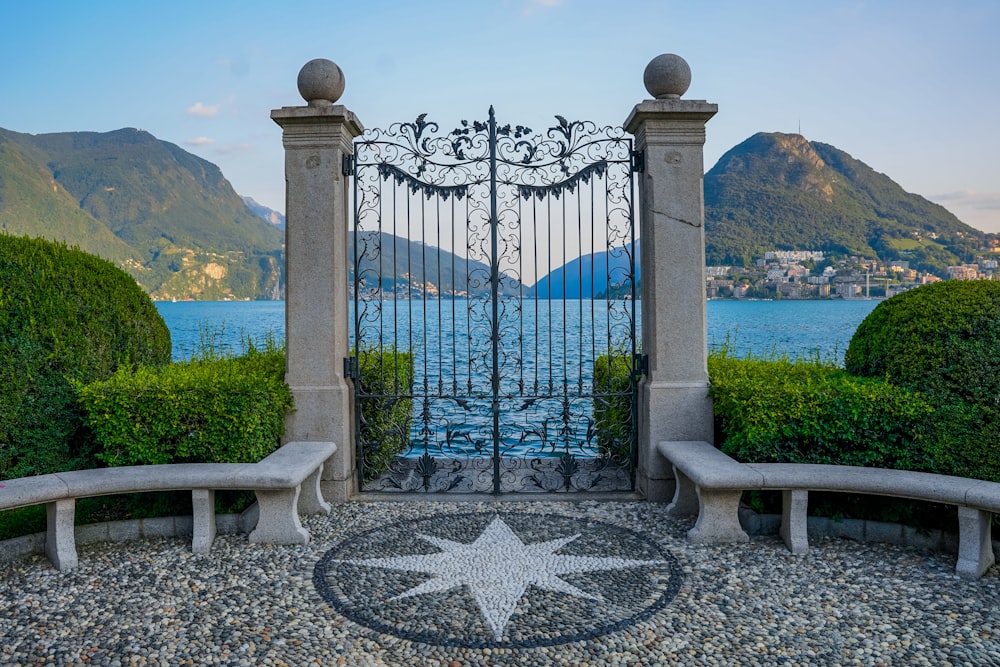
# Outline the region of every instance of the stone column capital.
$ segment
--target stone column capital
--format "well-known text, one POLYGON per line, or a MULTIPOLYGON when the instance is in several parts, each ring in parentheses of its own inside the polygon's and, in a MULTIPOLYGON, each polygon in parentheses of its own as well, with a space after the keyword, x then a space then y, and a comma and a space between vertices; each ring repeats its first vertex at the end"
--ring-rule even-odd
POLYGON ((701 100, 666 99, 646 100, 636 105, 628 116, 623 126, 626 131, 636 136, 637 145, 642 146, 653 144, 692 144, 703 145, 705 140, 705 124, 718 112, 718 105, 701 100))
POLYGON ((271 110, 270 118, 283 129, 283 144, 286 149, 323 148, 331 147, 331 143, 341 140, 349 142, 363 132, 364 128, 354 113, 342 105, 316 106, 289 106, 271 110))

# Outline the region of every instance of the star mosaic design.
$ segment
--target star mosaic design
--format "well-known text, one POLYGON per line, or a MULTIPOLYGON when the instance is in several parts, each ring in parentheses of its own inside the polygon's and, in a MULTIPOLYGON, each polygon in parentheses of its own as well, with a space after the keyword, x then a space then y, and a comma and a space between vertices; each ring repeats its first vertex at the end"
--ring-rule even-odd
POLYGON ((410 571, 431 574, 432 578, 393 598, 398 599, 428 593, 445 591, 462 586, 467 586, 498 642, 502 640, 507 623, 529 586, 598 601, 602 600, 601 596, 589 593, 561 579, 559 575, 584 572, 615 570, 641 566, 664 565, 665 561, 565 555, 554 553, 560 548, 578 538, 579 534, 526 545, 500 517, 496 517, 474 542, 468 544, 422 534, 418 537, 440 548, 441 552, 433 554, 347 560, 343 562, 372 567, 410 571))
POLYGON ((662 609, 678 592, 682 576, 675 558, 652 541, 631 530, 593 520, 548 514, 482 512, 432 516, 387 525, 349 538, 328 552, 317 564, 313 581, 322 598, 350 620, 378 631, 429 644, 471 647, 523 647, 550 646, 618 631, 662 609))

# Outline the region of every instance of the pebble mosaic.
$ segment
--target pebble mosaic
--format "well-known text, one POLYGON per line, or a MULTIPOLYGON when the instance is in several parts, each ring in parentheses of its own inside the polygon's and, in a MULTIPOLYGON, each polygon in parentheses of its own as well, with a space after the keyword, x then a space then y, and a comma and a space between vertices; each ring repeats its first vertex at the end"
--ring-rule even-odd
POLYGON ((675 557, 635 531, 591 520, 555 515, 486 512, 442 515, 382 526, 363 535, 349 537, 323 557, 315 569, 314 582, 321 595, 348 618, 360 624, 407 639, 446 646, 487 647, 529 647, 564 643, 615 632, 651 615, 674 599, 683 577, 675 557))

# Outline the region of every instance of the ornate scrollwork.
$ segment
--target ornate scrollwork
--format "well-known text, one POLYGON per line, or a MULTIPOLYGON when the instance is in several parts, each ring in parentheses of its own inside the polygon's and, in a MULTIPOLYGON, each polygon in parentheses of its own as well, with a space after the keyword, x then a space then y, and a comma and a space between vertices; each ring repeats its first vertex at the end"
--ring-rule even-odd
POLYGON ((366 131, 355 143, 355 221, 353 258, 354 344, 358 350, 401 350, 413 359, 412 383, 392 394, 383 380, 378 392, 355 380, 361 476, 365 489, 410 491, 563 492, 633 489, 636 375, 628 367, 624 384, 598 385, 597 358, 623 358, 634 364, 636 317, 637 250, 632 222, 632 139, 622 130, 556 116, 556 123, 538 135, 524 125, 497 124, 492 107, 486 121, 464 121, 446 134, 422 113, 414 121, 366 131), (524 284, 552 271, 553 257, 565 265, 574 253, 600 255, 606 259, 606 293, 595 302, 596 291, 570 299, 564 296, 540 295, 524 284), (407 424, 386 424, 367 405, 392 406, 411 405, 407 424), (439 249, 446 245, 454 254, 445 267, 439 249), (387 458, 385 442, 395 443, 399 450, 387 458), (565 243, 573 235, 579 248, 571 253, 565 243), (575 221, 553 212, 575 210, 575 221), (590 228, 582 229, 585 208, 590 228), (553 233, 564 240, 557 250, 553 233))

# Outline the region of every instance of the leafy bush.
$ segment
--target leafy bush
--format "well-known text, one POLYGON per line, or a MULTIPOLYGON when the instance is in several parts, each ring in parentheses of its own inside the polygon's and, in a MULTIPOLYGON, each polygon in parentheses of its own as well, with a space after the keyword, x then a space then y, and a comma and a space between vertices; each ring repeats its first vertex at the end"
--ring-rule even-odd
POLYGON ((793 362, 788 360, 738 359, 719 353, 709 357, 710 390, 723 451, 741 461, 837 464, 920 470, 927 469, 929 463, 922 454, 922 433, 933 407, 919 395, 882 381, 855 377, 836 367, 820 362, 793 362))
POLYGON ((410 430, 412 421, 414 364, 412 352, 403 352, 390 348, 385 350, 361 350, 358 355, 360 381, 356 394, 361 410, 359 428, 362 445, 362 476, 365 483, 372 481, 385 471, 393 459, 408 448, 410 430))
POLYGON ((872 377, 884 377, 897 384, 922 392, 934 406, 934 413, 925 426, 924 439, 930 467, 936 472, 988 480, 1000 481, 1000 391, 1000 283, 988 281, 962 281, 952 280, 926 286, 901 294, 882 303, 862 322, 852 339, 845 358, 845 366, 852 373, 872 377))
POLYGON ((0 360, 0 479, 27 476, 91 466, 94 462, 83 435, 73 382, 87 383, 108 377, 120 369, 130 369, 139 364, 158 365, 169 363, 171 350, 169 331, 152 302, 130 276, 107 261, 50 241, 0 235, 0 360))
POLYGON ((638 427, 634 422, 632 408, 632 377, 633 361, 630 355, 623 352, 617 352, 612 354, 598 356, 594 363, 593 389, 594 393, 593 403, 594 425, 597 436, 598 455, 610 457, 615 461, 623 464, 629 462, 634 431, 638 427))
POLYGON ((927 457, 933 462, 934 472, 991 481, 1000 482, 1000 411, 996 407, 980 405, 956 400, 935 405, 934 413, 927 422, 924 438, 927 457))
POLYGON ((927 285, 898 295, 879 304, 859 326, 851 341, 845 356, 845 369, 858 376, 886 378, 895 384, 935 395, 944 400, 958 399, 980 405, 996 406, 1000 400, 1000 282, 951 280, 927 285))
POLYGON ((244 356, 232 358, 198 359, 161 368, 140 367, 136 372, 121 370, 108 380, 81 387, 80 398, 86 421, 101 448, 96 457, 110 466, 188 462, 256 462, 275 450, 283 432, 285 415, 292 406, 291 390, 283 381, 284 357, 282 350, 270 348, 260 352, 252 348, 244 356))

